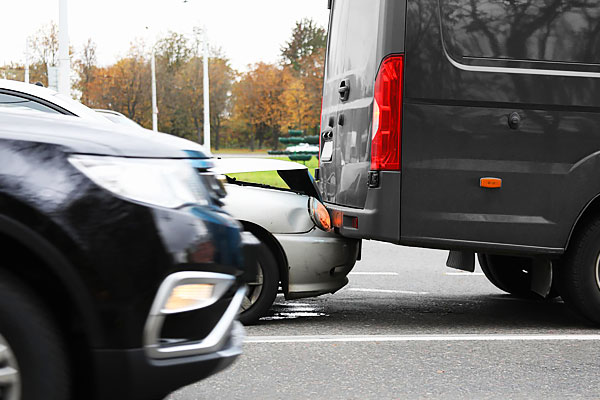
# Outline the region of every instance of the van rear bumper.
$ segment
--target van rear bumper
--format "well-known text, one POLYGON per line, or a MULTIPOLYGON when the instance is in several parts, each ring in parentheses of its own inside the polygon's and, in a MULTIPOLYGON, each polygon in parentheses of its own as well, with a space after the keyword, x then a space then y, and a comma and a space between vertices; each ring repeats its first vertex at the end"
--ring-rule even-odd
POLYGON ((346 237, 360 239, 369 239, 400 244, 400 217, 401 171, 380 171, 379 176, 379 187, 368 189, 364 209, 354 208, 326 202, 325 203, 337 232, 346 237))

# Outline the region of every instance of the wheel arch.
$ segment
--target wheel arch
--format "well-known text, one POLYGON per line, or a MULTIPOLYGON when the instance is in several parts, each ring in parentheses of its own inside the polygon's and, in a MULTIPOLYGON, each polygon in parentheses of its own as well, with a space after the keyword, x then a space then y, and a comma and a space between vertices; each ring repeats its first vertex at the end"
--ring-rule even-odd
MULTIPOLYGON (((49 304, 56 304, 72 313, 50 311, 60 319, 64 319, 68 313, 79 320, 70 322, 81 323, 82 332, 87 343, 92 347, 102 346, 100 323, 93 313, 93 303, 85 286, 72 263, 66 258, 60 250, 41 235, 20 221, 4 213, 0 213, 0 241, 3 245, 2 260, 9 260, 6 264, 0 266, 34 289, 36 294, 49 304)), ((49 236, 53 234, 53 230, 48 225, 48 221, 37 221, 44 224, 49 236)), ((37 220, 39 216, 28 216, 37 220)))
POLYGON ((571 245, 574 238, 577 236, 578 232, 585 228, 586 225, 592 220, 600 217, 600 192, 593 199, 589 201, 579 214, 570 230, 565 247, 565 251, 567 251, 571 245))
POLYGON ((248 221, 240 220, 245 230, 250 232, 269 247, 277 261, 280 279, 280 283, 286 297, 288 296, 289 288, 289 266, 287 257, 279 241, 267 230, 259 225, 248 221))

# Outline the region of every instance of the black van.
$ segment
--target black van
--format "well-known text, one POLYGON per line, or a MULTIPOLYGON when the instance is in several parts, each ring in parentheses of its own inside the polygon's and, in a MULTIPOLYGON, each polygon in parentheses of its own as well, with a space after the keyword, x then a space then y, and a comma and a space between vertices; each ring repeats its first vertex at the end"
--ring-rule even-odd
POLYGON ((320 186, 335 225, 344 236, 386 241, 404 245, 451 249, 448 265, 472 271, 476 252, 485 275, 499 288, 519 296, 560 296, 579 314, 600 325, 600 119, 600 2, 596 0, 332 0, 323 99, 320 169, 320 186))

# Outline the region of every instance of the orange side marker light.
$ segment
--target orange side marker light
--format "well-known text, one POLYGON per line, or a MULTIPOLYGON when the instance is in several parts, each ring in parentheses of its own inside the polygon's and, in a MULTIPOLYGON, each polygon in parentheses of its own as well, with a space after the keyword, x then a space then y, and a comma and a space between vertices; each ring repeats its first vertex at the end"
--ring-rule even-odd
POLYGON ((502 186, 502 180, 503 179, 490 177, 480 178, 480 187, 485 188, 495 189, 503 187, 502 186))
POLYGON ((343 214, 342 212, 338 211, 333 211, 332 214, 332 222, 333 226, 339 228, 342 226, 343 214))

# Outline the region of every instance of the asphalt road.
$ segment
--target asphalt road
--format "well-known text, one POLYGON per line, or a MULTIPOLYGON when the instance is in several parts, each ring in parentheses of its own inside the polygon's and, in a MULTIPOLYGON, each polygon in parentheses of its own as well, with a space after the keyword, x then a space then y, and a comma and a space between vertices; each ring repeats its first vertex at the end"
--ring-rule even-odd
POLYGON ((356 265, 348 286, 334 295, 288 302, 279 297, 273 314, 259 325, 248 327, 244 353, 232 367, 208 379, 173 393, 169 400, 232 399, 506 399, 600 399, 600 330, 587 327, 570 314, 562 302, 525 301, 512 298, 493 287, 478 270, 473 275, 445 268, 446 252, 402 247, 373 242, 364 242, 363 259, 356 265))

